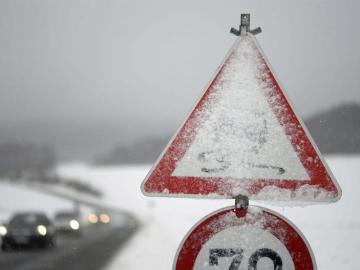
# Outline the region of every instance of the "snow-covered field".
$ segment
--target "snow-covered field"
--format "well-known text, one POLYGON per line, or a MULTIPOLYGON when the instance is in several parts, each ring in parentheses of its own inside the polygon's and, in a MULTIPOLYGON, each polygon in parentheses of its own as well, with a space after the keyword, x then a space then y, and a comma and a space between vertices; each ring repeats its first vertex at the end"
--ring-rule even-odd
POLYGON ((54 197, 45 193, 40 192, 35 190, 31 190, 25 185, 12 184, 9 182, 0 182, 0 223, 7 220, 14 212, 23 211, 32 211, 34 210, 46 212, 50 217, 57 211, 68 209, 72 209, 73 205, 72 203, 66 200, 54 197))
MULTIPOLYGON (((72 176, 88 181, 103 190, 106 204, 128 210, 135 214, 142 223, 141 229, 119 253, 109 263, 107 270, 132 270, 149 269, 167 270, 171 269, 174 256, 178 246, 189 229, 202 218, 210 213, 223 207, 233 205, 233 200, 206 200, 144 197, 140 191, 140 185, 151 166, 103 167, 94 167, 81 164, 66 164, 58 168, 59 173, 65 176, 72 176)), ((360 247, 360 212, 357 208, 360 204, 360 156, 334 156, 326 158, 343 191, 343 198, 335 204, 317 205, 302 207, 292 207, 263 205, 276 211, 288 218, 301 230, 309 242, 314 252, 319 269, 330 270, 340 269, 351 270, 359 269, 357 258, 360 247)), ((50 215, 56 211, 71 208, 72 204, 64 200, 4 182, 0 182, 0 221, 13 211, 37 209, 38 210, 47 211, 50 215)))
MULTIPOLYGON (((134 213, 141 221, 143 225, 141 229, 123 250, 109 264, 108 270, 127 269, 131 270, 150 269, 166 270, 171 269, 174 256, 178 246, 187 231, 199 220, 211 212, 234 203, 232 200, 207 200, 163 198, 152 198, 144 197, 140 191, 140 184, 150 168, 146 166, 120 167, 91 167, 80 164, 69 164, 60 167, 59 172, 65 176, 72 176, 90 180, 94 185, 101 186, 106 196, 106 202, 111 205, 124 208, 134 213)), ((357 208, 360 203, 360 156, 334 156, 326 158, 343 191, 343 198, 335 204, 317 205, 302 207, 267 206, 288 218, 302 231, 313 249, 317 263, 319 269, 329 270, 346 269, 353 270, 358 269, 358 263, 356 258, 360 249, 360 212, 357 208)))

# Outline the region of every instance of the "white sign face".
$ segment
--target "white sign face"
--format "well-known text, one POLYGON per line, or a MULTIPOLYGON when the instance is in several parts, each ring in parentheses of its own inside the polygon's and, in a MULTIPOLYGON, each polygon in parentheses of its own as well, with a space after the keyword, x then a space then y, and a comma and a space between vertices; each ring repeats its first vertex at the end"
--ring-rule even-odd
POLYGON ((185 153, 181 160, 177 164, 172 176, 183 177, 189 176, 200 177, 217 177, 244 178, 252 180, 263 179, 294 179, 301 181, 310 179, 291 143, 270 105, 266 95, 271 87, 256 77, 259 67, 262 63, 252 46, 251 39, 245 39, 237 45, 229 62, 224 67, 221 80, 214 85, 214 89, 203 109, 198 119, 199 126, 196 130, 196 137, 185 153))
POLYGON ((285 246, 278 239, 268 232, 252 226, 245 226, 241 227, 232 227, 222 231, 215 235, 205 244, 196 258, 194 270, 247 270, 251 269, 264 270, 282 269, 291 270, 295 270, 294 264, 292 260, 291 256, 285 246), (255 266, 257 268, 250 268, 255 266))

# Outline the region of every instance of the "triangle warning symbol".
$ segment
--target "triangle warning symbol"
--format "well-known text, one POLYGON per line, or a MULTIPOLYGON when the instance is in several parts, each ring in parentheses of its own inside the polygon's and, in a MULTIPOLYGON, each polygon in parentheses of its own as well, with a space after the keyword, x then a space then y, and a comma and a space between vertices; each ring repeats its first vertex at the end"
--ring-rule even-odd
POLYGON ((142 184, 144 195, 155 196, 202 197, 231 198, 241 194, 247 196, 251 199, 293 201, 337 201, 341 195, 341 190, 303 124, 294 111, 286 95, 279 84, 256 40, 250 33, 238 38, 213 79, 201 98, 182 126, 166 148, 161 156, 142 184))

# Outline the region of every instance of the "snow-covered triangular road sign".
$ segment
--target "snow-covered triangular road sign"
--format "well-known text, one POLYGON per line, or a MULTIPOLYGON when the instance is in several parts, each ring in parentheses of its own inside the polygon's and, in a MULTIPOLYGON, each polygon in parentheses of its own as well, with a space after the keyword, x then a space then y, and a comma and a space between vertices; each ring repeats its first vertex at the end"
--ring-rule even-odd
POLYGON ((275 77, 254 36, 249 33, 238 38, 205 92, 183 125, 174 137, 142 184, 143 194, 151 196, 202 197, 233 198, 239 194, 247 196, 251 199, 269 200, 316 201, 337 201, 341 195, 340 189, 302 122, 297 116, 275 77))

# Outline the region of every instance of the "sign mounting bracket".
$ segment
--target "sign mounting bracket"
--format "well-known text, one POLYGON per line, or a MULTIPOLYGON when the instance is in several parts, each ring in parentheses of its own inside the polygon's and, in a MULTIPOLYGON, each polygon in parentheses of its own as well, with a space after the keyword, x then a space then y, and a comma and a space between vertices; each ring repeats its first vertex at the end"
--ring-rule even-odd
POLYGON ((250 14, 248 13, 245 14, 241 14, 240 24, 239 29, 233 28, 231 28, 230 33, 231 33, 237 36, 242 36, 248 34, 246 33, 250 33, 254 35, 258 34, 262 32, 262 28, 258 27, 252 30, 250 30, 250 14))

